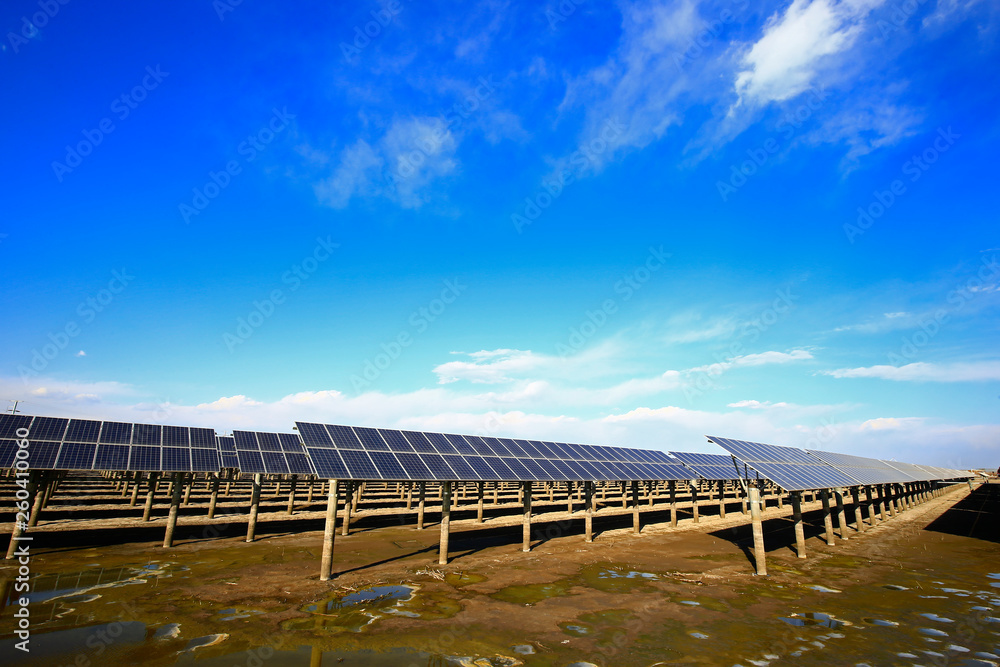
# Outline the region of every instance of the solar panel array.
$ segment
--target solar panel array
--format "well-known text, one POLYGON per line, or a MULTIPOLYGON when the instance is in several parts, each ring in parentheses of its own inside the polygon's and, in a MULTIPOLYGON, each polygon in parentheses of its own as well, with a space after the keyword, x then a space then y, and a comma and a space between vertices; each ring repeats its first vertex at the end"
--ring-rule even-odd
POLYGON ((782 488, 789 491, 857 486, 857 482, 846 474, 819 460, 801 449, 708 436, 709 440, 714 442, 782 488))
POLYGON ((965 479, 970 475, 964 471, 868 458, 818 450, 807 450, 708 436, 709 440, 721 446, 738 459, 786 490, 802 490, 857 486, 862 485, 957 479, 965 479))
POLYGON ((901 476, 900 471, 886 463, 876 459, 816 450, 805 450, 811 455, 841 471, 863 485, 908 482, 916 480, 901 476))
POLYGON ((17 447, 15 439, 18 429, 28 430, 28 465, 30 469, 187 472, 218 472, 220 465, 214 430, 204 428, 58 418, 0 414, 0 468, 12 468, 17 447))
POLYGON ((690 478, 691 472, 659 451, 480 436, 422 432, 297 422, 297 427, 320 477, 334 479, 447 481, 451 480, 526 481, 567 481, 682 480, 690 478))
POLYGON ((738 479, 740 476, 731 456, 722 455, 671 451, 670 455, 677 459, 699 476, 706 480, 713 481, 726 481, 738 479))
POLYGON ((246 473, 285 474, 296 474, 308 475, 315 474, 310 459, 296 434, 261 432, 233 431, 233 437, 239 470, 246 473))

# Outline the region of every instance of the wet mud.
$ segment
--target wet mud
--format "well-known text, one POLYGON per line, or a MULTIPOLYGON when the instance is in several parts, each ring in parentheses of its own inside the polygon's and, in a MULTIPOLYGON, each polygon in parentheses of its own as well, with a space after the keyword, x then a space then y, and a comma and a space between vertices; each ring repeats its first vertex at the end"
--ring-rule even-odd
POLYGON ((578 534, 551 537, 524 554, 519 545, 477 537, 474 529, 455 528, 453 560, 446 566, 436 565, 437 530, 392 526, 336 537, 336 579, 318 581, 321 532, 279 534, 248 544, 237 538, 183 541, 170 550, 146 543, 99 547, 66 545, 37 552, 32 557, 30 654, 15 650, 15 566, 0 565, 3 614, 0 624, 0 663, 7 665, 198 665, 204 667, 322 665, 386 666, 505 665, 554 666, 754 665, 1000 665, 1000 539, 998 535, 1000 485, 966 488, 937 497, 863 534, 827 547, 816 524, 807 529, 807 559, 796 558, 786 521, 766 523, 769 577, 753 577, 745 528, 675 532, 660 530, 633 536, 628 530, 608 531, 590 545, 578 534), (970 524, 969 507, 993 507, 970 524))

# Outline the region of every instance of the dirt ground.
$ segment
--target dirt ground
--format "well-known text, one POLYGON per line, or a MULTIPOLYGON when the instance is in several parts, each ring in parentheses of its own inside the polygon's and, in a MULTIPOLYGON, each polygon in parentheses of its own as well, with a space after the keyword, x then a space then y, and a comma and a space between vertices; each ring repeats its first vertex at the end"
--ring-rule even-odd
MULTIPOLYGON (((727 519, 707 515, 696 526, 686 514, 679 527, 670 528, 662 505, 645 514, 642 534, 632 534, 631 515, 614 508, 595 519, 596 541, 584 543, 581 518, 569 520, 564 507, 541 508, 530 554, 521 552, 520 516, 496 516, 480 527, 469 517, 453 522, 449 565, 437 566, 438 526, 419 531, 395 521, 392 508, 359 515, 349 536, 335 538, 335 579, 318 581, 322 523, 311 513, 289 517, 272 514, 257 542, 244 542, 245 517, 216 517, 216 527, 183 518, 176 546, 166 550, 152 540, 103 545, 100 531, 118 529, 153 536, 159 525, 135 527, 135 517, 106 517, 92 526, 47 524, 31 562, 33 575, 63 578, 50 587, 63 596, 33 604, 32 656, 11 651, 14 638, 0 641, 3 664, 178 664, 194 661, 200 665, 269 664, 437 665, 464 664, 594 665, 873 664, 1000 664, 1000 510, 1000 484, 976 489, 960 485, 863 533, 826 546, 817 502, 806 506, 807 559, 796 557, 788 506, 767 509, 765 526, 769 577, 753 576, 748 519, 732 504, 727 519), (79 586, 70 582, 96 570, 118 572, 118 581, 79 586)), ((7 606, 0 629, 8 639, 14 626, 7 606)), ((11 582, 15 571, 8 564, 0 573, 11 582)))

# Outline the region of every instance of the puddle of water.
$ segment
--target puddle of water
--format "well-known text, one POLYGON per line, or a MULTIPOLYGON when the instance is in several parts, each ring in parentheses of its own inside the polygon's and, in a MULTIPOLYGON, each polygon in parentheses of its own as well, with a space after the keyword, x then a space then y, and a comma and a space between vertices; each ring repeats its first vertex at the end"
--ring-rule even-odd
POLYGON ((909 590, 908 587, 892 584, 887 584, 882 587, 889 590, 898 591, 902 591, 909 590))
POLYGON ((931 628, 918 628, 918 631, 923 634, 934 637, 946 637, 949 635, 945 632, 937 629, 931 628))
POLYGON ((463 572, 461 573, 450 573, 445 576, 445 581, 453 587, 458 588, 464 586, 483 582, 487 580, 486 576, 474 573, 463 572))
POLYGON ((864 618, 863 621, 868 624, 873 625, 884 627, 898 627, 899 623, 894 621, 882 619, 868 618, 864 618))
POLYGON ((379 586, 334 596, 318 603, 307 605, 300 610, 312 615, 308 618, 295 618, 281 624, 285 630, 322 628, 335 631, 359 632, 379 619, 388 616, 402 616, 411 618, 430 619, 450 618, 461 610, 461 604, 442 593, 419 593, 419 587, 412 585, 379 586))
POLYGON ((790 625, 798 627, 819 626, 831 629, 836 630, 852 625, 849 621, 839 619, 829 614, 818 612, 806 612, 801 614, 797 613, 790 614, 790 617, 780 617, 781 620, 790 625))
POLYGON ((183 652, 192 652, 198 649, 213 646, 220 644, 228 639, 229 635, 225 633, 220 633, 196 638, 191 640, 185 648, 183 652))
POLYGON ((584 636, 592 634, 592 628, 587 627, 587 626, 574 623, 560 623, 559 626, 563 631, 564 633, 576 636, 584 636))
POLYGON ((826 593, 840 593, 843 591, 816 584, 818 585, 812 585, 807 587, 816 591, 826 593))
POLYGON ((535 650, 533 646, 529 644, 522 645, 516 645, 511 648, 516 654, 521 655, 531 655, 535 654, 535 650))
POLYGON ((688 631, 688 635, 694 638, 699 639, 708 639, 709 635, 700 632, 694 631, 688 631))
POLYGON ((570 589, 577 585, 573 579, 565 579, 545 584, 515 585, 506 587, 490 595, 492 599, 528 606, 533 605, 550 598, 570 595, 570 589))
POLYGON ((955 620, 948 618, 939 616, 936 614, 927 612, 929 613, 921 613, 920 615, 930 620, 943 623, 953 623, 955 620))

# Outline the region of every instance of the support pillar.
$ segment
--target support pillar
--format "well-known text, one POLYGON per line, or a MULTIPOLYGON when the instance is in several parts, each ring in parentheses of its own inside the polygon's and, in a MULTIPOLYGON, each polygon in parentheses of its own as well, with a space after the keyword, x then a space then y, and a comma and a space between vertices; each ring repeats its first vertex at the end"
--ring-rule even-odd
POLYGON ((761 502, 760 490, 755 486, 751 486, 749 490, 749 500, 753 535, 755 563, 756 567, 756 574, 760 576, 766 576, 767 572, 766 565, 766 556, 763 536, 761 502))
POLYGON ((698 484, 690 484, 692 507, 693 522, 696 524, 700 523, 698 499, 698 484))
POLYGON ((354 493, 354 489, 358 482, 348 482, 345 488, 345 499, 344 516, 342 524, 342 536, 348 536, 352 512, 354 508, 356 500, 356 496, 354 493))
MULTIPOLYGON (((182 472, 176 472, 174 475, 171 502, 163 545, 164 548, 169 548, 173 546, 173 538, 176 526, 182 494, 186 474, 182 472)), ((191 489, 189 484, 188 489, 191 489)))
POLYGON ((448 561, 450 529, 451 497, 452 495, 452 483, 449 481, 442 483, 442 512, 440 530, 439 565, 446 565, 448 561))
POLYGON ((725 519, 726 517, 725 487, 725 482, 719 480, 718 484, 719 496, 718 502, 719 506, 720 519, 725 519))
POLYGON ((633 533, 636 535, 640 534, 641 528, 640 520, 639 497, 639 482, 634 480, 633 480, 631 485, 632 497, 633 529, 633 533))
POLYGON ((833 523, 831 513, 831 506, 829 492, 825 489, 820 491, 822 501, 824 526, 825 530, 825 538, 828 546, 834 546, 835 544, 834 540, 833 523))
POLYGON ((481 524, 484 522, 484 504, 485 482, 478 482, 478 493, 477 522, 481 524))
POLYGON ((594 490, 592 481, 588 481, 584 483, 585 504, 585 541, 590 544, 593 540, 593 514, 594 490))
POLYGON ((424 519, 426 499, 426 482, 418 482, 418 504, 417 523, 416 530, 423 530, 424 526, 424 519))
POLYGON ((338 480, 329 480, 328 487, 327 504, 322 552, 320 580, 326 581, 332 578, 332 571, 334 546, 336 531, 336 518, 338 507, 338 480))
POLYGON ((257 473, 253 475, 250 513, 248 523, 246 542, 252 542, 255 540, 256 526, 259 512, 259 508, 262 485, 262 473, 257 473))
POLYGON ((794 532, 796 541, 796 547, 797 557, 801 559, 806 559, 804 530, 801 507, 801 491, 792 491, 790 495, 793 511, 794 532))
POLYGON ((159 472, 151 472, 149 477, 147 494, 146 496, 142 521, 147 522, 151 519, 151 514, 158 482, 159 472))
POLYGON ((522 483, 523 495, 523 517, 522 540, 522 552, 529 552, 531 543, 531 525, 532 503, 532 482, 528 481, 522 483))
POLYGON ((669 483, 670 518, 670 526, 674 528, 677 526, 677 513, 676 490, 676 480, 670 480, 669 483))
POLYGON ((297 476, 293 475, 291 479, 286 514, 289 515, 293 515, 294 511, 295 498, 297 485, 297 476))
POLYGON ((31 509, 27 526, 29 528, 36 527, 38 523, 45 499, 50 487, 55 484, 54 473, 41 472, 39 480, 34 495, 31 509))
POLYGON ((857 532, 864 533, 866 528, 862 516, 862 509, 860 501, 860 496, 858 487, 852 487, 851 489, 852 499, 854 504, 854 508, 856 527, 857 532))
POLYGON ((143 479, 143 472, 140 471, 135 473, 135 477, 133 481, 131 497, 129 506, 134 507, 137 502, 141 483, 143 479))
POLYGON ((834 490, 839 531, 841 539, 847 541, 849 538, 845 511, 845 507, 842 488, 838 488, 834 490))
POLYGON ((221 479, 220 474, 215 473, 212 481, 210 501, 208 511, 208 518, 213 520, 216 510, 219 490, 221 479))
MULTIPOLYGON (((14 559, 17 550, 21 541, 29 541, 34 538, 23 536, 27 528, 26 522, 17 520, 15 515, 15 524, 12 532, 9 546, 6 554, 5 559, 10 560, 14 559)), ((28 498, 32 498, 38 495, 38 483, 41 473, 38 471, 31 471, 28 481, 28 498)))
POLYGON ((572 515, 573 511, 573 492, 574 490, 572 481, 567 481, 567 510, 568 514, 572 515))

